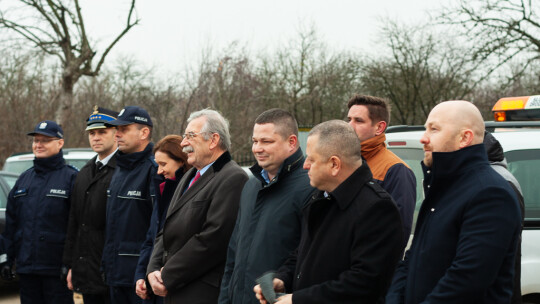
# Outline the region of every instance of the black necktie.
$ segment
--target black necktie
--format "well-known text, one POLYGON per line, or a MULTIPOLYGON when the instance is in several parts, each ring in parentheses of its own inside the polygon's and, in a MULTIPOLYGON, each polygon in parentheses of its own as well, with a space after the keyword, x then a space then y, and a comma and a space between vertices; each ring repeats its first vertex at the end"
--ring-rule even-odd
POLYGON ((96 164, 96 169, 95 173, 97 174, 102 167, 104 166, 102 162, 101 161, 97 161, 96 164))

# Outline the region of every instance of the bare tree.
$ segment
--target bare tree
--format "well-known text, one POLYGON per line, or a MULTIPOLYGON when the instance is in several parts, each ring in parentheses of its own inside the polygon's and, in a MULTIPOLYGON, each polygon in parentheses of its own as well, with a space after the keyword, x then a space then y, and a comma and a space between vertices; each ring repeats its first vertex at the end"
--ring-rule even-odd
POLYGON ((536 1, 530 0, 458 0, 456 4, 442 10, 441 14, 435 19, 437 23, 441 23, 456 26, 462 30, 462 34, 470 41, 473 54, 477 60, 482 60, 485 66, 489 65, 488 74, 517 57, 524 60, 519 73, 525 71, 529 64, 540 59, 540 7, 536 1))
POLYGON ((462 99, 470 97, 473 89, 483 81, 481 73, 477 73, 478 63, 467 56, 467 52, 433 33, 427 28, 412 26, 401 26, 389 21, 383 28, 383 40, 390 55, 378 57, 365 62, 363 68, 362 82, 366 93, 384 97, 390 99, 392 106, 392 119, 394 124, 422 124, 432 107, 440 101, 452 99, 462 99))
POLYGON ((34 18, 23 18, 9 14, 9 10, 0 11, 0 26, 10 30, 26 40, 47 54, 57 57, 62 62, 62 71, 61 80, 62 90, 59 97, 60 103, 55 115, 58 122, 62 124, 69 115, 73 101, 74 86, 81 76, 97 76, 109 52, 128 31, 140 21, 135 15, 135 0, 131 0, 124 28, 120 32, 99 56, 96 65, 93 61, 97 52, 92 45, 86 29, 81 7, 78 0, 69 1, 63 0, 17 0, 25 8, 24 13, 34 18))

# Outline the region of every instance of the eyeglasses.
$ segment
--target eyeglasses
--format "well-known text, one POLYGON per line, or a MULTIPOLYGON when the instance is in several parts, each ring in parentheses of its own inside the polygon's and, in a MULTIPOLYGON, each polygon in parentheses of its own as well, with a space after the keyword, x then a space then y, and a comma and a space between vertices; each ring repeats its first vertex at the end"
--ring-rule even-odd
POLYGON ((186 139, 191 140, 197 136, 197 134, 212 133, 207 131, 206 131, 204 132, 196 132, 198 133, 193 132, 189 132, 182 135, 182 137, 186 139))
POLYGON ((38 139, 34 138, 32 142, 35 144, 47 144, 55 140, 60 140, 57 138, 50 138, 38 139))

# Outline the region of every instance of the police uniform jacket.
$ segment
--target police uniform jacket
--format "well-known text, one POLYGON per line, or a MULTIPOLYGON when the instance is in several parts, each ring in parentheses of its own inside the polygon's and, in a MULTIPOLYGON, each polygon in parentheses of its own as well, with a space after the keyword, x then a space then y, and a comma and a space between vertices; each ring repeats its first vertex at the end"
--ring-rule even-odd
POLYGON ((168 291, 164 303, 215 303, 218 298, 219 288, 225 265, 227 246, 234 227, 239 205, 241 190, 248 178, 246 173, 232 160, 229 152, 224 152, 192 186, 188 188, 189 183, 196 174, 197 169, 193 168, 188 171, 181 180, 171 201, 162 231, 158 235, 146 274, 163 269, 161 273, 164 284, 168 291))
POLYGON ((488 304, 510 303, 513 287, 514 263, 521 225, 521 217, 516 195, 505 180, 489 166, 484 145, 478 144, 452 152, 433 152, 433 164, 431 168, 423 166, 425 199, 419 213, 412 245, 397 270, 387 297, 387 304, 399 303, 484 303, 488 304))
POLYGON ((6 228, 3 234, 7 247, 7 254, 10 261, 16 260, 16 271, 21 274, 60 275, 62 263, 62 254, 66 237, 70 205, 70 196, 77 173, 77 169, 65 164, 62 151, 48 158, 35 158, 33 167, 22 173, 9 194, 6 215, 6 228))
POLYGON ((105 239, 105 228, 107 193, 108 188, 116 166, 116 156, 114 155, 100 170, 96 171, 96 156, 86 163, 77 176, 73 190, 67 238, 63 259, 66 266, 72 269, 72 283, 76 292, 87 294, 102 294, 108 292, 108 288, 103 282, 100 270, 102 256, 105 239))
POLYGON ((253 174, 243 188, 240 204, 240 209, 235 228, 228 247, 227 261, 221 286, 219 304, 234 303, 259 303, 253 292, 254 280, 267 271, 276 269, 282 265, 291 253, 298 247, 301 232, 302 210, 310 199, 314 190, 310 185, 306 170, 302 168, 304 160, 302 149, 298 150, 284 161, 274 179, 267 183, 261 175, 262 168, 256 164, 251 169, 253 174))
POLYGON ((140 253, 141 245, 145 241, 156 196, 156 189, 153 180, 157 173, 157 167, 152 154, 153 144, 149 143, 143 151, 126 154, 119 150, 117 157, 117 166, 109 186, 106 213, 105 245, 103 250, 102 265, 106 284, 110 286, 120 286, 129 287, 134 286, 134 276, 140 253))
POLYGON ((292 293, 292 302, 296 304, 309 303, 384 303, 384 296, 389 285, 396 265, 401 256, 403 235, 399 212, 390 195, 375 182, 367 165, 364 161, 361 166, 332 192, 326 196, 320 190, 304 210, 304 221, 301 240, 297 252, 292 255, 278 271, 277 278, 284 281, 287 293, 292 293))

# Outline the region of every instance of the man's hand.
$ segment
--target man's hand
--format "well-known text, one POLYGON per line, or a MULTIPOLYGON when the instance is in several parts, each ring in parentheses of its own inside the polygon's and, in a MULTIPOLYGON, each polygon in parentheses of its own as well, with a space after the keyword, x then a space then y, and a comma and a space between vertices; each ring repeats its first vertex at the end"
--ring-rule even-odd
POLYGON ((66 279, 67 283, 67 287, 69 290, 73 290, 72 277, 72 269, 69 269, 68 272, 66 279))
POLYGON ((10 263, 6 262, 5 262, 1 264, 0 265, 0 276, 5 280, 10 281, 14 278, 14 274, 12 270, 12 266, 10 263))
POLYGON ((154 271, 148 275, 148 280, 150 284, 154 294, 159 296, 164 297, 167 295, 167 290, 165 286, 161 277, 161 271, 154 271))
POLYGON ((286 295, 279 297, 275 303, 276 304, 292 304, 292 294, 286 294, 286 295))
POLYGON ((138 279, 136 283, 136 293, 141 299, 145 300, 150 298, 148 295, 148 293, 145 280, 143 279, 138 279))
MULTIPOLYGON (((273 283, 274 290, 277 292, 281 292, 281 293, 285 292, 285 288, 284 283, 281 279, 274 278, 273 283)), ((267 302, 262 293, 262 289, 261 289, 260 285, 256 285, 253 290, 254 290, 256 298, 260 301, 261 304, 267 304, 267 302)), ((292 295, 291 297, 291 304, 292 302, 292 295)), ((282 304, 287 303, 286 301, 282 304)), ((282 298, 284 297, 280 297, 280 299, 282 298)))

